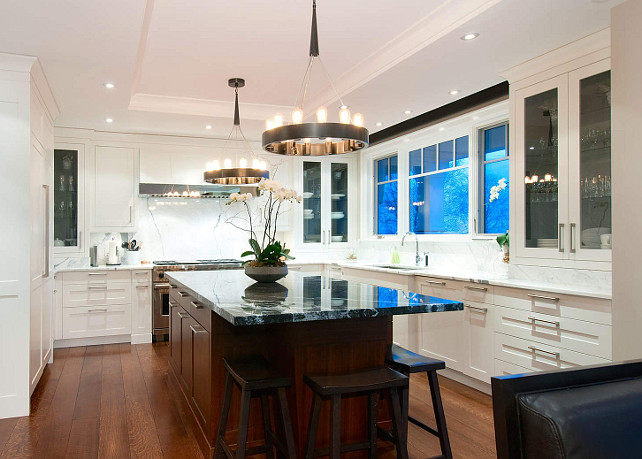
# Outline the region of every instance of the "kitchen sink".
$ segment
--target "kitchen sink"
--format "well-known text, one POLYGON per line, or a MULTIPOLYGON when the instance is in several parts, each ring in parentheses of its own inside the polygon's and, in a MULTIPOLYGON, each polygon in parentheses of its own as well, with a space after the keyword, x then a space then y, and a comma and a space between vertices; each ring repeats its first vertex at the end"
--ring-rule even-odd
POLYGON ((372 266, 380 268, 390 269, 397 270, 405 270, 409 271, 424 270, 428 269, 428 267, 418 266, 403 265, 393 264, 373 264, 372 266))

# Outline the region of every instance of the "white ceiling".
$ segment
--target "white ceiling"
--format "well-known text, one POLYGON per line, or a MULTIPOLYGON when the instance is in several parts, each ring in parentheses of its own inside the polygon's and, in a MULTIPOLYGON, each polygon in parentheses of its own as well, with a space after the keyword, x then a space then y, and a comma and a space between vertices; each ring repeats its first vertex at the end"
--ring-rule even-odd
MULTIPOLYGON (((240 90, 242 126, 248 138, 259 139, 266 118, 277 110, 287 115, 294 103, 307 64, 311 0, 247 0, 240 2, 153 0, 112 0, 108 2, 89 2, 85 0, 0 0, 0 52, 38 56, 62 113, 55 125, 127 132, 141 132, 220 137, 230 133, 233 92, 226 84, 229 77, 245 77, 248 86, 240 90), (118 87, 107 91, 101 83, 112 80, 118 87), (115 119, 112 124, 105 123, 106 116, 115 119)), ((623 0, 406 0, 395 2, 376 0, 318 0, 320 54, 344 102, 365 115, 367 127, 373 132, 503 81, 498 72, 610 25, 610 8, 623 0), (459 38, 468 31, 481 33, 478 39, 466 42, 459 38), (452 89, 461 90, 457 97, 447 94, 452 89), (414 110, 412 115, 402 114, 405 109, 414 110)), ((306 108, 313 110, 322 103, 332 107, 331 118, 338 103, 320 67, 315 67, 306 108)))

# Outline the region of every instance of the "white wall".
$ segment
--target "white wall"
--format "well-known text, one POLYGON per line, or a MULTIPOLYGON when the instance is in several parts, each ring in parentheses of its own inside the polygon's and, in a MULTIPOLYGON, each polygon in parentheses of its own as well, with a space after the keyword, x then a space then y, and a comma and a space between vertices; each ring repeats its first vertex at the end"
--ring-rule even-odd
POLYGON ((611 39, 612 79, 612 125, 613 237, 613 360, 642 358, 642 246, 639 241, 642 230, 642 214, 639 201, 640 185, 640 172, 642 168, 642 155, 640 151, 640 129, 642 125, 642 49, 639 38, 639 30, 642 23, 642 1, 630 0, 612 9, 611 39))

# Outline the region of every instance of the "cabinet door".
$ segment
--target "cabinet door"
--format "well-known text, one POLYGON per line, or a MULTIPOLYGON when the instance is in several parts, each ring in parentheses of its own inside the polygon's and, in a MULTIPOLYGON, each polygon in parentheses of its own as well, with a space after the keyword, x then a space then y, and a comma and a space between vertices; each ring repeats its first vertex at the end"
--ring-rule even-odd
POLYGON ((470 376, 483 381, 489 383, 494 371, 493 344, 493 322, 492 317, 493 311, 492 306, 485 304, 471 304, 465 303, 465 308, 464 312, 465 318, 464 325, 466 349, 465 348, 466 364, 463 372, 470 376))
POLYGON ((514 243, 510 246, 517 256, 528 257, 561 259, 568 258, 569 242, 566 234, 568 211, 568 77, 564 75, 528 87, 515 92, 516 104, 515 118, 516 122, 515 168, 516 174, 512 182, 516 184, 516 215, 514 237, 514 243))
POLYGON ((303 178, 303 195, 302 241, 303 245, 307 248, 315 247, 319 248, 326 243, 325 238, 325 230, 323 222, 323 215, 322 196, 326 192, 322 177, 322 167, 323 163, 320 161, 309 161, 307 160, 302 162, 303 178))
POLYGON ((152 322, 152 314, 151 310, 152 304, 152 291, 150 283, 139 282, 135 282, 132 294, 132 334, 136 334, 140 335, 151 334, 152 322))
POLYGON ((53 203, 54 227, 54 252, 61 254, 77 254, 83 252, 84 206, 84 144, 69 144, 57 143, 54 152, 53 203))
POLYGON ((135 226, 134 219, 135 183, 134 170, 134 149, 130 148, 96 146, 95 167, 94 206, 93 210, 94 220, 94 227, 101 228, 131 228, 135 226))
POLYGON ((196 321, 187 313, 181 310, 178 314, 181 321, 181 377, 184 385, 190 392, 192 387, 192 356, 193 352, 192 345, 192 338, 190 326, 196 324, 196 321))
POLYGON ((570 243, 569 250, 572 258, 577 260, 600 261, 611 261, 611 106, 610 61, 608 59, 569 73, 569 107, 570 111, 569 124, 569 231, 570 243))
POLYGON ((190 333, 192 348, 192 388, 191 392, 192 402, 198 414, 198 420, 204 428, 210 418, 211 396, 211 367, 210 344, 210 333, 193 320, 190 325, 190 333))
POLYGON ((330 195, 329 206, 329 219, 327 238, 326 242, 331 245, 335 245, 348 242, 350 234, 349 233, 349 181, 350 167, 347 162, 336 162, 334 161, 329 163, 329 169, 328 174, 330 195))
POLYGON ((182 331, 181 318, 179 314, 186 314, 178 304, 170 300, 169 307, 170 305, 170 361, 178 377, 182 374, 182 331))

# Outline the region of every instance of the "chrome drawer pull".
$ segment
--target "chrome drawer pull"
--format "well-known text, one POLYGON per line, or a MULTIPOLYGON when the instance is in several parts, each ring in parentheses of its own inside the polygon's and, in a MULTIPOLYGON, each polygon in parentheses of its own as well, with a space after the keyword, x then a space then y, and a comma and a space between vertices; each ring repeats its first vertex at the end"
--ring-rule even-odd
POLYGON ((189 315, 189 314, 181 312, 178 312, 178 314, 179 318, 184 319, 191 317, 189 315))
POLYGON ((107 274, 108 273, 101 272, 97 273, 93 273, 91 272, 87 274, 90 276, 106 276, 107 274))
POLYGON ((528 318, 532 323, 533 321, 533 325, 537 325, 535 323, 536 321, 552 325, 557 328, 560 328, 560 322, 552 321, 545 320, 533 317, 528 317, 528 318))
POLYGON ((94 289, 105 290, 107 289, 107 285, 90 285, 89 284, 88 289, 94 289))
POLYGON ((168 303, 171 309, 172 308, 173 308, 177 306, 178 305, 170 301, 168 303))
POLYGON ((201 333, 205 333, 206 331, 204 328, 197 326, 190 325, 190 328, 192 332, 197 334, 201 333), (195 327, 197 327, 201 330, 196 330, 198 329, 195 327))
POLYGON ((97 309, 89 309, 88 312, 107 312, 107 309, 105 308, 101 308, 97 309))
POLYGON ((436 285, 440 285, 445 286, 446 284, 445 282, 441 281, 437 281, 427 280, 426 283, 436 285))
POLYGON ((532 351, 533 353, 538 352, 539 352, 554 356, 556 358, 555 359, 559 360, 560 358, 560 353, 558 352, 547 351, 542 349, 537 348, 533 346, 528 346, 528 349, 532 351))
POLYGON ((145 289, 149 287, 149 285, 147 284, 143 284, 141 285, 137 285, 136 288, 140 289, 145 288, 145 289))
POLYGON ((178 288, 176 285, 170 284, 169 283, 169 288, 174 289, 178 288))
POLYGON ((146 275, 149 273, 147 272, 139 271, 134 273, 137 275, 146 275))
POLYGON ((200 303, 193 301, 190 303, 194 308, 199 309, 201 309, 203 307, 200 303))
POLYGON ((178 294, 181 298, 182 297, 188 296, 188 293, 179 291, 178 294))
POLYGON ((464 307, 478 312, 486 314, 488 310, 488 308, 486 308, 476 307, 468 304, 464 304, 464 307))
POLYGON ((528 297, 533 298, 546 300, 556 302, 560 301, 560 298, 556 297, 552 297, 534 294, 527 294, 528 297))
POLYGON ((481 287, 477 286, 465 285, 464 288, 471 290, 486 291, 488 290, 487 287, 481 287))

